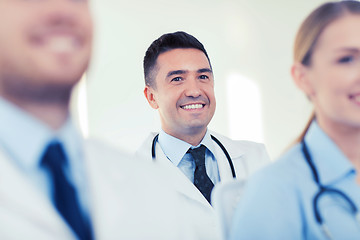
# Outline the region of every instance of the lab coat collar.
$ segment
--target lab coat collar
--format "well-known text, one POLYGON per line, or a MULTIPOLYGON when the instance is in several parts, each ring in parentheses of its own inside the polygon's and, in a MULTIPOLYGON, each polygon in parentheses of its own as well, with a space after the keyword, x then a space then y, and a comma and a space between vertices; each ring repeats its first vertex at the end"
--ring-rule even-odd
POLYGON ((161 148, 169 160, 172 161, 175 166, 179 166, 178 165, 190 147, 191 148, 195 148, 201 145, 202 144, 206 146, 209 151, 214 155, 215 153, 215 148, 209 132, 210 131, 206 131, 206 133, 200 144, 197 146, 193 146, 190 144, 177 138, 170 135, 161 130, 159 134, 159 139, 158 137, 159 144, 161 148))
POLYGON ((15 105, 5 100, 0 98, 0 144, 16 163, 19 167, 29 170, 38 167, 38 163, 43 151, 46 142, 49 142, 51 138, 50 129, 48 128, 37 119, 27 113, 15 105))
MULTIPOLYGON (((9 211, 8 213, 14 212, 14 217, 20 216, 22 220, 31 221, 33 225, 43 226, 44 234, 51 232, 55 239, 74 239, 72 232, 47 197, 22 173, 14 163, 7 153, 3 151, 2 146, 0 146, 0 182, 5 183, 0 185, 0 193, 1 205, 9 211)), ((19 221, 20 226, 24 226, 24 221, 19 221)))
MULTIPOLYGON (((242 156, 245 154, 244 149, 245 148, 241 148, 236 144, 234 144, 234 140, 230 139, 229 138, 210 130, 207 132, 211 135, 212 135, 218 139, 224 146, 232 159, 241 157, 242 156)), ((218 145, 213 142, 215 141, 212 141, 213 144, 216 144, 212 146, 214 147, 216 145, 216 146, 218 145)), ((214 155, 217 156, 213 150, 211 150, 214 155)), ((222 154, 224 154, 222 150, 218 151, 222 154)))
POLYGON ((46 125, 34 117, 15 105, 1 98, 0 99, 0 126, 0 144, 16 163, 19 167, 25 170, 29 170, 37 168, 45 148, 50 141, 58 140, 62 143, 66 153, 70 160, 79 159, 82 139, 69 117, 63 126, 55 132, 46 125))
POLYGON ((310 126, 305 136, 305 142, 319 175, 320 183, 326 185, 330 185, 333 183, 349 174, 355 174, 355 168, 349 160, 339 148, 326 134, 320 127, 315 119, 310 126))
POLYGON ((158 164, 159 168, 161 166, 165 172, 166 171, 172 177, 167 180, 177 192, 186 198, 191 199, 195 201, 208 208, 211 208, 211 206, 201 193, 179 168, 172 163, 165 154, 161 148, 160 144, 156 144, 155 149, 156 147, 156 159, 155 164, 158 164))

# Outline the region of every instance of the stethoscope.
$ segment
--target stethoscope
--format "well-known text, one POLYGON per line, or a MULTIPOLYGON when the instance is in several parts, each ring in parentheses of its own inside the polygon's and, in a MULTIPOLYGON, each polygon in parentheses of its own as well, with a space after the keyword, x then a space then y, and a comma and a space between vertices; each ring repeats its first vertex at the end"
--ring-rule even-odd
MULTIPOLYGON (((223 145, 217 138, 212 135, 210 135, 213 141, 217 143, 222 150, 226 157, 228 161, 232 174, 233 178, 236 178, 235 170, 233 164, 233 163, 229 154, 223 145)), ((154 138, 152 142, 152 150, 151 150, 153 162, 154 161, 156 160, 156 157, 155 146, 158 139, 159 134, 157 134, 154 138)))
POLYGON ((313 209, 316 221, 320 226, 325 235, 330 239, 332 239, 332 237, 328 228, 320 212, 318 205, 320 197, 325 195, 326 193, 330 193, 335 194, 339 196, 345 200, 349 205, 351 207, 351 211, 355 217, 355 218, 359 223, 360 225, 360 215, 358 210, 356 206, 352 200, 343 192, 337 189, 321 184, 319 178, 317 170, 312 160, 312 158, 305 143, 304 138, 301 143, 302 145, 302 151, 306 160, 307 163, 312 172, 314 180, 318 186, 319 188, 318 192, 315 195, 313 199, 313 209))

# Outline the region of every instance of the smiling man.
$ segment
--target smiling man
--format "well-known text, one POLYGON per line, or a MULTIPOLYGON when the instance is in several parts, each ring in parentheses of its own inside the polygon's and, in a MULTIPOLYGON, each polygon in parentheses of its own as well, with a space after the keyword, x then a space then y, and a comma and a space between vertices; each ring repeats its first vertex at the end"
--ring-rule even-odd
MULTIPOLYGON (((152 43, 148 49, 144 58, 144 65, 145 85, 144 94, 151 107, 158 110, 161 122, 161 133, 152 133, 136 153, 137 157, 163 165, 171 175, 170 179, 166 179, 177 191, 181 193, 192 203, 204 209, 204 216, 201 223, 202 230, 210 232, 215 229, 212 216, 213 210, 210 204, 211 200, 211 192, 215 184, 221 181, 228 181, 234 178, 245 178, 269 161, 264 145, 247 141, 235 141, 210 131, 207 127, 214 114, 216 106, 214 91, 214 77, 209 57, 203 45, 193 36, 184 32, 176 32, 163 35, 152 43)), ((209 240, 216 235, 209 236, 209 240)))
POLYGON ((159 110, 163 131, 195 146, 199 144, 206 132, 206 127, 210 121, 215 111, 216 103, 214 93, 214 84, 213 75, 210 64, 205 54, 200 50, 193 48, 186 48, 182 49, 178 48, 163 53, 158 56, 157 63, 157 75, 154 83, 148 83, 144 91, 147 99, 152 107, 159 110))
POLYGON ((69 117, 69 105, 71 90, 81 77, 89 64, 92 42, 92 23, 87 1, 43 1, 1 0, 0 5, 0 164, 0 213, 0 238, 9 239, 31 238, 35 239, 73 239, 93 239, 95 234, 89 207, 89 191, 83 159, 82 142, 69 117))
POLYGON ((0 0, 0 235, 0 239, 79 239, 83 240, 100 239, 191 239, 198 239, 192 229, 182 217, 183 213, 172 205, 177 197, 156 179, 158 175, 151 163, 147 166, 131 161, 126 154, 120 153, 95 141, 84 140, 72 122, 69 110, 69 105, 72 89, 87 69, 90 60, 93 30, 88 0, 0 0))

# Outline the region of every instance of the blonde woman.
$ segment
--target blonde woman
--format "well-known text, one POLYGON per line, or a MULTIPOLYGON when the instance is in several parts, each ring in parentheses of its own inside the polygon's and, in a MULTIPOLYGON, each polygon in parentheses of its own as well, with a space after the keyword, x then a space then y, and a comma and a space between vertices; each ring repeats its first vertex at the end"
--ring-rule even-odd
POLYGON ((283 155, 279 160, 256 174, 249 181, 244 196, 235 214, 231 239, 360 239, 359 207, 360 207, 360 50, 360 2, 356 1, 327 2, 313 11, 302 24, 297 34, 294 47, 294 63, 291 70, 292 76, 296 84, 306 95, 312 103, 314 108, 314 115, 296 144, 283 155))

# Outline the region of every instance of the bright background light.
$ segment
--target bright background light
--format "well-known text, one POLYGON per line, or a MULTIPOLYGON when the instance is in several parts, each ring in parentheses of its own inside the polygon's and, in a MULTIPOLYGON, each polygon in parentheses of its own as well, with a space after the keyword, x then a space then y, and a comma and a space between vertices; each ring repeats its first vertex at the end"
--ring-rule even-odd
POLYGON ((85 138, 89 137, 88 110, 87 88, 87 84, 86 75, 85 73, 82 78, 74 90, 73 94, 73 98, 72 105, 73 113, 72 115, 75 121, 80 129, 82 133, 85 138))
POLYGON ((255 82, 239 74, 232 74, 228 77, 227 84, 228 117, 229 127, 229 137, 238 140, 249 140, 259 142, 264 142, 262 119, 262 115, 261 96, 259 88, 255 82))

